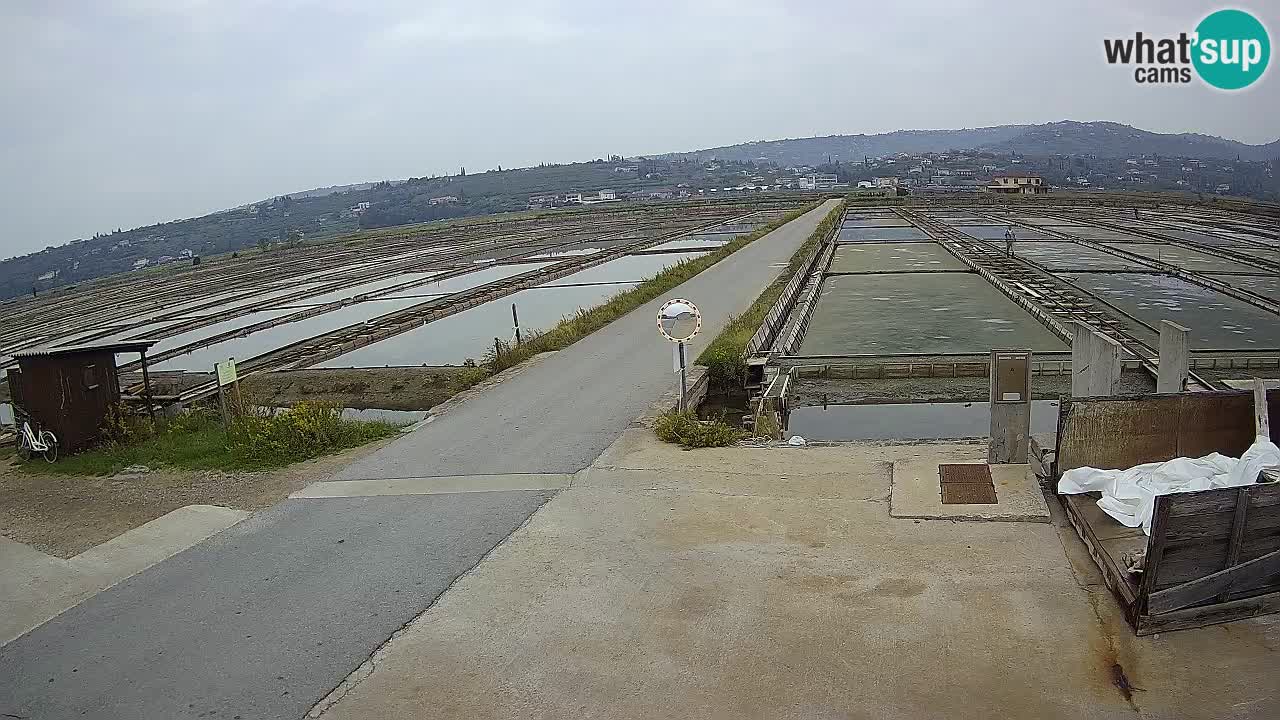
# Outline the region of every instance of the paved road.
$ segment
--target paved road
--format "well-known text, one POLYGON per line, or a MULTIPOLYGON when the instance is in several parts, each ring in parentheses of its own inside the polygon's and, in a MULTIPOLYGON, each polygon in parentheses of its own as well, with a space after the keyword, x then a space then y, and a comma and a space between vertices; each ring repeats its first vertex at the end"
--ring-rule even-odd
MULTIPOLYGON (((399 628, 421 612, 456 579, 554 494, 546 490, 504 491, 289 500, 98 595, 0 649, 0 718, 272 718, 300 718, 399 628)), ((584 468, 672 383, 669 346, 657 338, 654 323, 657 301, 473 399, 346 470, 340 479, 563 472, 584 468)), ((831 208, 829 204, 754 243, 681 287, 678 293, 698 302, 704 313, 704 334, 694 345, 695 352, 722 327, 729 315, 744 310, 831 208)))
POLYGON ((450 584, 550 498, 552 492, 514 491, 285 501, 75 607, 0 650, 0 717, 69 719, 300 718, 396 630, 425 609, 450 584))
MULTIPOLYGON (((671 345, 657 335, 655 316, 665 298, 651 302, 572 346, 440 417, 423 432, 415 432, 344 470, 338 479, 421 477, 493 473, 573 473, 586 467, 673 383, 671 345)), ((776 275, 837 201, 830 202, 750 245, 687 282, 672 294, 692 300, 703 314, 703 331, 692 343, 691 359, 722 329, 730 316, 743 312, 776 275)))

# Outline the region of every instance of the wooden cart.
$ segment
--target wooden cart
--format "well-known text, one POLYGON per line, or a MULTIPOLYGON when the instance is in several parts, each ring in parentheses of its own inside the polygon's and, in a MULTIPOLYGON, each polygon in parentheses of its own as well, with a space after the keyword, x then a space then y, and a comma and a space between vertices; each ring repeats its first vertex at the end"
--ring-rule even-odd
MULTIPOLYGON (((1096 507, 1097 493, 1059 496, 1068 515, 1138 635, 1196 627, 1280 611, 1280 482, 1161 496, 1155 502, 1150 538, 1139 528, 1125 528, 1096 507), (1124 554, 1145 549, 1145 570, 1131 574, 1123 561, 1124 554)), ((1229 392, 1063 400, 1060 410, 1058 447, 1052 473, 1055 484, 1064 471, 1077 467, 1124 468, 1181 457, 1198 457, 1214 452, 1237 457, 1254 441, 1257 429, 1254 394, 1229 392)), ((1280 390, 1266 395, 1271 417, 1280 417, 1280 390)), ((1269 429, 1274 442, 1278 429, 1269 429)))

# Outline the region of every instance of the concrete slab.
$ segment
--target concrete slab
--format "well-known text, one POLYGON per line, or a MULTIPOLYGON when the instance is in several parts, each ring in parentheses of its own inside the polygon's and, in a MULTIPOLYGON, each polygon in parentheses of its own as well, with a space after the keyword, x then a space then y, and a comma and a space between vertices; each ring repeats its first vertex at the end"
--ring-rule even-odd
POLYGON ((501 474, 497 475, 470 475, 412 478, 397 478, 318 482, 292 494, 290 498, 326 498, 392 495, 411 495, 468 492, 485 492, 519 490, 557 490, 569 487, 574 476, 570 474, 501 474))
POLYGON ((1076 719, 1266 717, 1280 711, 1272 673, 1280 626, 1266 618, 1143 639, 1133 638, 1070 529, 1051 523, 964 523, 898 519, 888 513, 888 464, 942 451, 916 445, 722 449, 683 452, 630 429, 604 457, 371 658, 315 715, 333 720, 418 718, 709 717, 937 719, 962 716, 1076 719), (1116 687, 1117 672, 1141 693, 1116 687))
POLYGON ((247 517, 247 512, 223 507, 194 505, 177 509, 67 560, 47 555, 25 545, 0 537, 0 605, 0 646, 11 641, 88 598, 210 537, 247 517))
POLYGON ((904 518, 1023 522, 1050 522, 1049 512, 1037 480, 1027 464, 991 465, 991 476, 996 489, 997 503, 976 505, 943 504, 940 495, 938 466, 942 463, 986 463, 986 445, 967 446, 960 452, 949 449, 933 457, 920 457, 893 463, 890 514, 894 517, 904 518))
POLYGON ((832 276, 823 281, 821 295, 798 353, 802 355, 987 353, 993 348, 1027 347, 1037 351, 1062 351, 1067 346, 1034 318, 975 273, 918 273, 914 274, 875 274, 832 276))

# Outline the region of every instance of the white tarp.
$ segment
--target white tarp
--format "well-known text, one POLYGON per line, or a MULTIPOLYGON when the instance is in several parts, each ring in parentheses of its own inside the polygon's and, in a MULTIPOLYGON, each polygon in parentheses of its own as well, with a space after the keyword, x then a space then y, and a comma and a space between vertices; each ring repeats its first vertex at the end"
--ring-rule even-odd
POLYGON ((1087 467, 1077 468, 1064 472, 1058 486, 1058 493, 1073 494, 1097 491, 1103 494, 1096 505, 1126 527, 1141 527, 1149 536, 1155 497, 1160 495, 1254 484, 1264 468, 1280 466, 1280 449, 1268 439, 1259 436, 1239 460, 1216 453, 1198 459, 1178 458, 1164 462, 1142 464, 1126 470, 1103 470, 1087 467))

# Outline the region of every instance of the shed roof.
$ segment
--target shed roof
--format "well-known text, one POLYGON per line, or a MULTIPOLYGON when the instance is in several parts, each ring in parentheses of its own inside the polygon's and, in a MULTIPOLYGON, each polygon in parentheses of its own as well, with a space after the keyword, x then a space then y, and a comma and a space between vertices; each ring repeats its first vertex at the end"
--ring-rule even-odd
POLYGON ((160 341, 156 340, 131 340, 127 341, 100 343, 90 343, 60 346, 39 346, 18 351, 13 353, 14 358, 50 357, 99 352, 143 352, 160 341))

